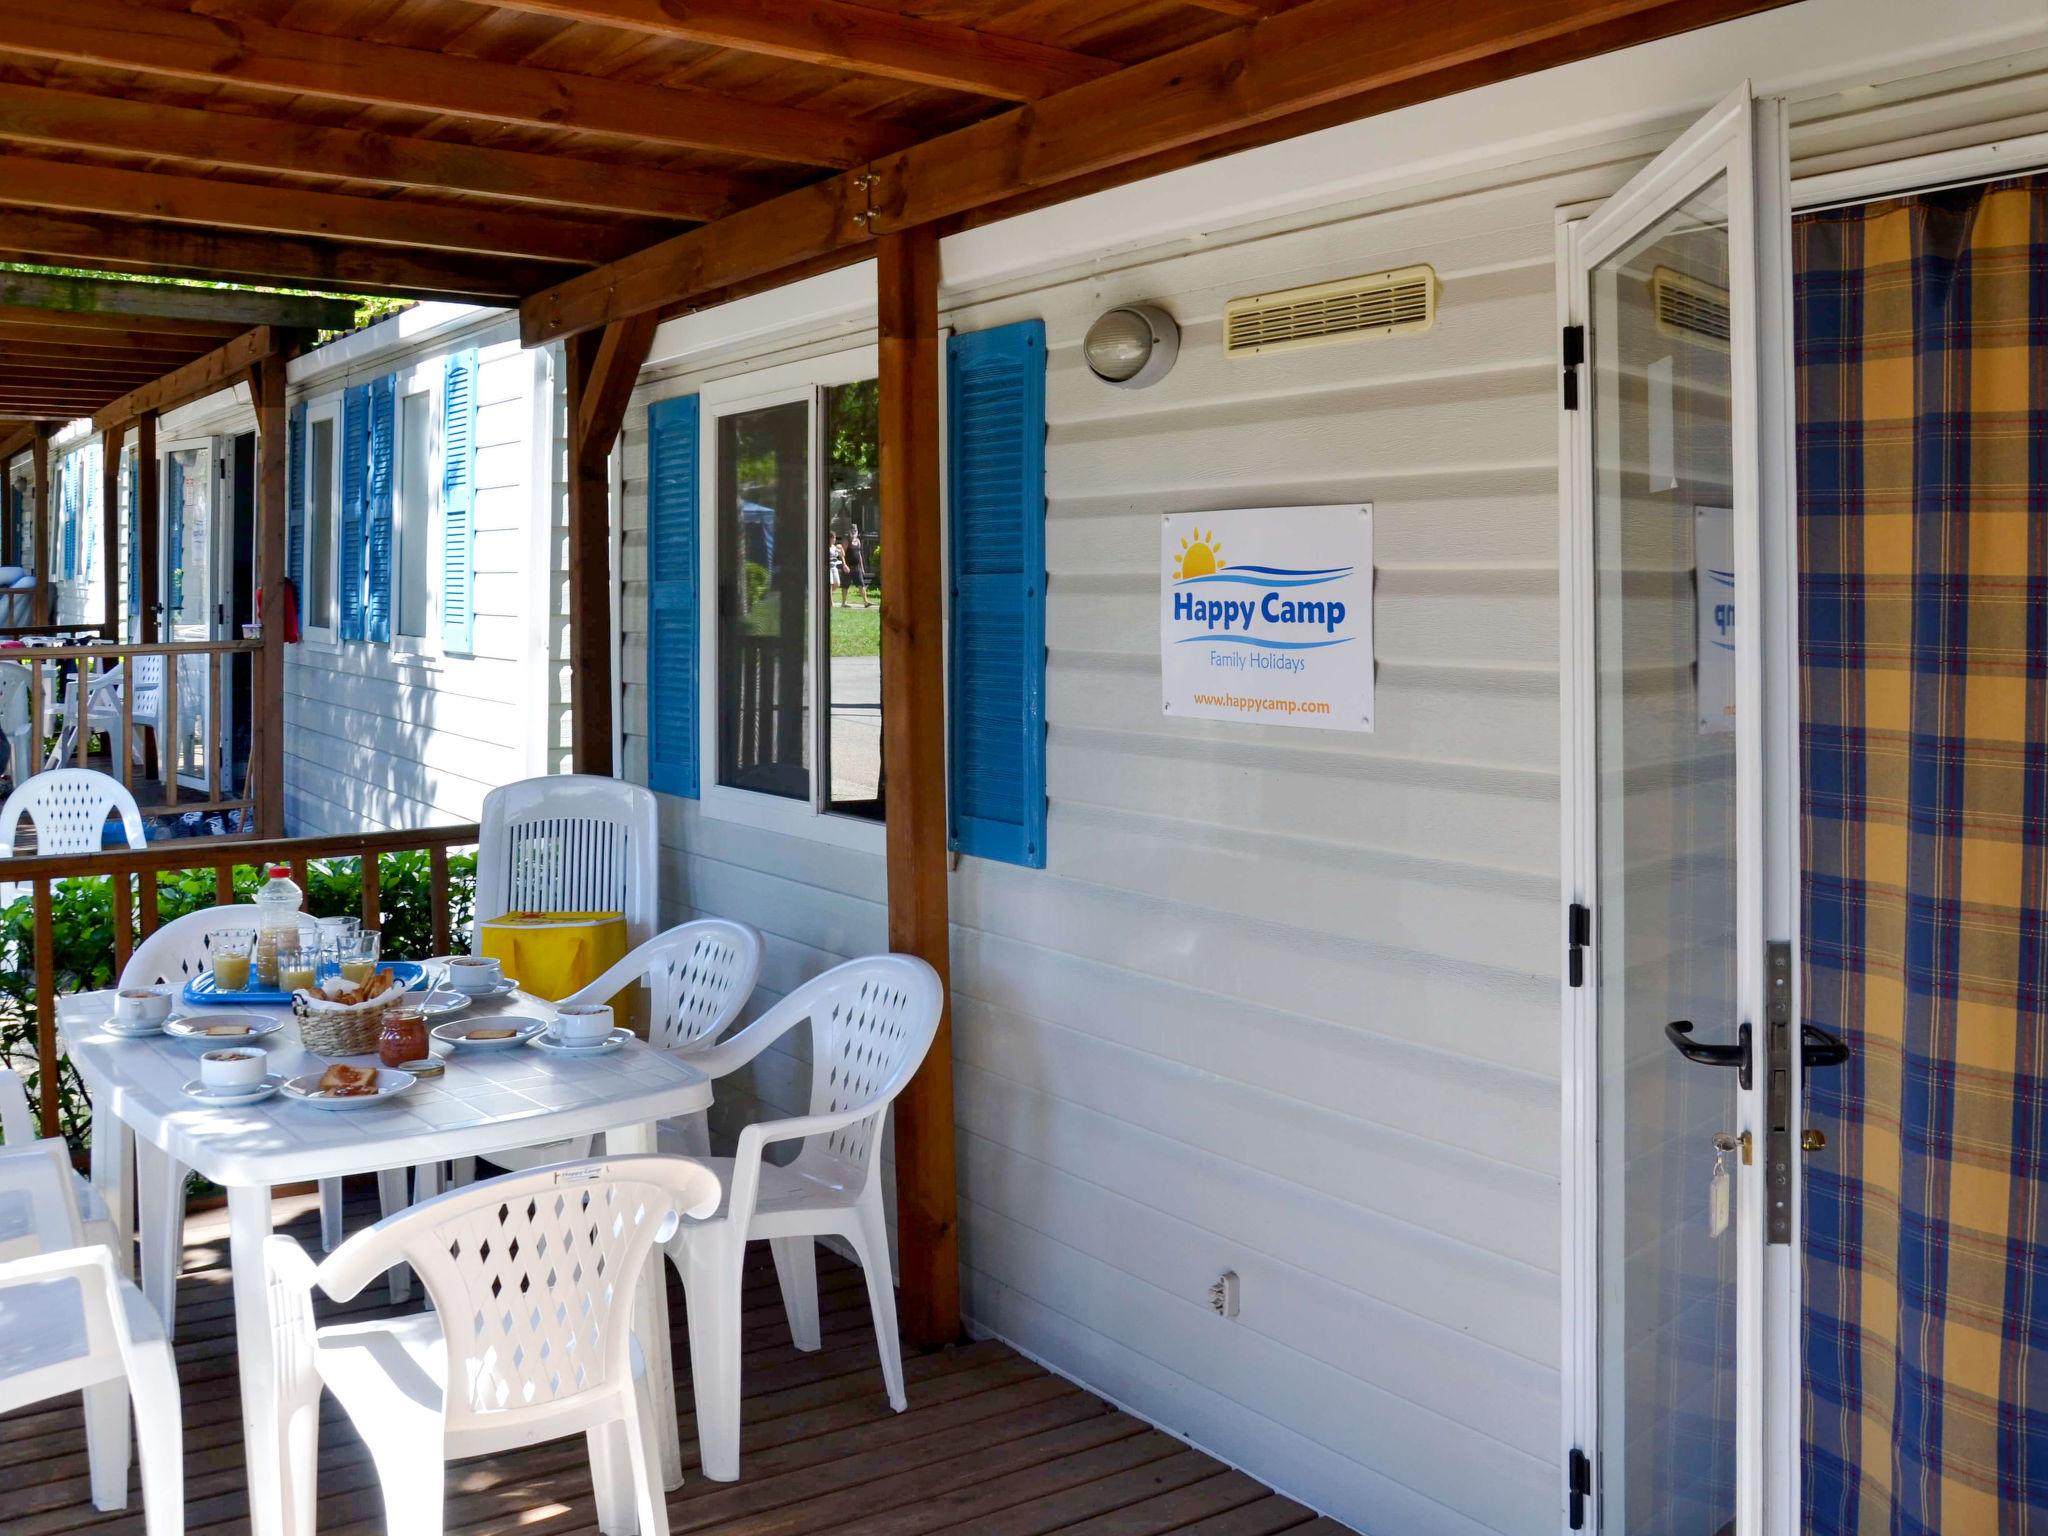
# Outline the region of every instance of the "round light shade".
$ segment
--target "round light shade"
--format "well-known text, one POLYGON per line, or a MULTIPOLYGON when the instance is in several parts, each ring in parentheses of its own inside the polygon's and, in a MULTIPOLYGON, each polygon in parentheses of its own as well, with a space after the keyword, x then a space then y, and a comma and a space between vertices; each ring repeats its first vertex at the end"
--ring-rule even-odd
POLYGON ((1092 324, 1084 341, 1084 357, 1093 374, 1106 382, 1124 388, 1143 388, 1166 376, 1178 355, 1179 331, 1175 321, 1161 309, 1151 304, 1133 304, 1108 310, 1092 324))

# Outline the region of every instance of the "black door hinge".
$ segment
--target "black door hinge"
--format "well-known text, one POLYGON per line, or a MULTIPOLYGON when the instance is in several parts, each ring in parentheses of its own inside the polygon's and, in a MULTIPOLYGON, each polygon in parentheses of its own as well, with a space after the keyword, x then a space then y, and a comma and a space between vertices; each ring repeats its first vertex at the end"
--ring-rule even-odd
POLYGON ((1585 951, 1590 946, 1592 915, 1589 908, 1581 904, 1573 903, 1568 906, 1567 929, 1567 970, 1569 986, 1576 988, 1583 986, 1585 979, 1585 951))
POLYGON ((1579 409, 1578 370, 1585 358, 1585 332, 1583 326, 1571 325, 1563 328, 1562 336, 1563 408, 1572 412, 1579 409))
POLYGON ((1592 1468, 1589 1458, 1577 1447, 1569 1453, 1568 1472, 1569 1525, 1572 1530, 1584 1529, 1587 1503, 1592 1494, 1592 1468))

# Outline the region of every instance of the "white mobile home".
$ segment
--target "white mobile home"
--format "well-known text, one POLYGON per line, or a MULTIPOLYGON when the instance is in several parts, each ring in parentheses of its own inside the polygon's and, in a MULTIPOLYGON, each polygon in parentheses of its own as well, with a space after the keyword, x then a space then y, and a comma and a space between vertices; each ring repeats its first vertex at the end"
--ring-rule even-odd
MULTIPOLYGON (((693 1530, 1110 1536, 2024 1533, 2048 1503, 2048 572, 2048 14, 2037 0, 1397 7, 1319 0, 1094 13, 807 3, 699 8, 503 34, 492 80, 534 88, 594 56, 693 73, 688 103, 776 72, 847 94, 768 103, 751 145, 823 101, 854 102, 853 137, 965 79, 1013 106, 833 146, 830 172, 652 235, 584 179, 603 144, 578 138, 554 172, 622 220, 538 225, 528 260, 603 241, 508 313, 424 309, 295 360, 272 431, 292 434, 277 554, 300 607, 282 687, 292 831, 468 818, 489 786, 575 768, 574 792, 659 808, 662 924, 714 917, 757 930, 766 956, 742 1026, 845 963, 902 950, 946 979, 938 1046, 889 1111, 889 1217, 912 1363, 884 1409, 830 1383, 865 1374, 889 1275, 834 1270, 824 1333, 804 1302, 810 1235, 760 1261, 744 1341, 692 1313, 700 1460, 673 1505, 693 1530), (708 1420, 745 1360, 745 1459, 730 1490, 708 1420)), ((758 1154, 764 1119, 836 1134, 889 1049, 821 1074, 812 1037, 888 1016, 880 985, 797 1031, 679 1052, 708 1082, 711 1145, 758 1154)), ((620 1488, 504 1453, 448 1499, 453 1524, 578 1536, 625 1522, 620 1488)), ((606 165, 665 208, 736 166, 692 156, 697 123, 674 101, 657 146, 606 165)), ((271 1359, 248 1190, 231 1240, 246 1385, 271 1359)), ((865 1143, 781 1168, 768 1204, 863 1190, 865 1143)), ((226 395, 166 418, 166 456, 238 442, 255 418, 226 395)), ((263 1536, 297 1528, 288 1446, 256 1440, 249 1481, 263 1536)), ((404 1129, 360 1169, 440 1187, 440 1148, 404 1129)), ((376 45, 414 52, 448 3, 398 15, 376 45)), ((726 1216, 765 1188, 718 1160, 726 1216)), ((468 215, 427 199, 442 250, 468 215)), ((365 1518, 352 1485, 319 1512, 365 1518)), ((494 166, 434 155, 473 184, 494 166)))

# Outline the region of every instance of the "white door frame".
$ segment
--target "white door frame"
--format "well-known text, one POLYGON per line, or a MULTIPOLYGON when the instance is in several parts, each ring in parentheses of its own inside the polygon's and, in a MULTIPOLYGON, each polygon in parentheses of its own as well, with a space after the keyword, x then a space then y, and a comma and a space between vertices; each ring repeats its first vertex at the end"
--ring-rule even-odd
MULTIPOLYGON (((1784 102, 1753 101, 1746 81, 1611 198, 1585 217, 1559 220, 1559 327, 1583 326, 1588 272, 1659 212, 1725 174, 1729 191, 1731 294, 1759 296, 1755 304, 1731 304, 1735 546, 1738 602, 1737 716, 1748 723, 1737 771, 1738 872, 1738 995, 1741 1017, 1753 1025, 1754 1086, 1737 1094, 1736 1134, 1748 1133, 1756 1156, 1735 1168, 1738 1307, 1737 1530, 1740 1536, 1790 1536, 1798 1522, 1799 1289, 1797 1179, 1790 1246, 1764 1243, 1764 937, 1797 941, 1798 768, 1795 471, 1792 456, 1790 213, 1784 102)), ((1596 947, 1583 959, 1583 986, 1561 977, 1564 1276, 1562 1458, 1599 1456, 1598 1048, 1596 947)), ((1559 412, 1564 941, 1569 945, 1572 906, 1598 911, 1596 883, 1590 379, 1574 379, 1584 410, 1559 412)), ((1599 1525, 1597 1474, 1585 1509, 1587 1529, 1599 1525)), ((1800 1099, 1795 1050, 1790 1096, 1795 1120, 1800 1099)), ((1570 1529, 1568 1486, 1559 1527, 1570 1529)), ((1711 1023, 1716 1039, 1737 1021, 1711 1023)))

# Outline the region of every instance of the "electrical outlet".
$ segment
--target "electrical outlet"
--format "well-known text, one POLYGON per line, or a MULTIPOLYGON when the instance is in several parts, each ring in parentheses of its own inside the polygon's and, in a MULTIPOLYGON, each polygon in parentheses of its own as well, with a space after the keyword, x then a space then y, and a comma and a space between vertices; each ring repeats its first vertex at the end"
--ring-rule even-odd
POLYGON ((1224 1318, 1236 1318, 1239 1313, 1239 1277, 1235 1271, 1225 1271, 1211 1286, 1209 1292, 1209 1302, 1212 1309, 1224 1318))

